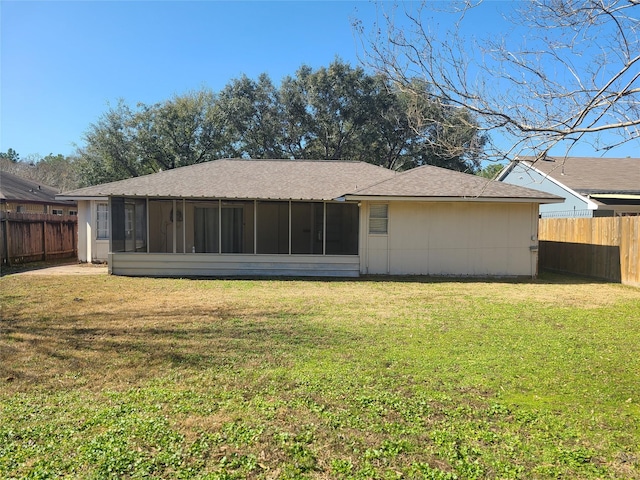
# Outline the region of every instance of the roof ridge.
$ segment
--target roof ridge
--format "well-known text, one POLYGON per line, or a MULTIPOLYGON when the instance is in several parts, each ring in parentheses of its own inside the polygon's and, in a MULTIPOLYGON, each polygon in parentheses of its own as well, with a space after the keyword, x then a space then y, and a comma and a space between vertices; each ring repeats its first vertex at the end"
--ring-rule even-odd
MULTIPOLYGON (((367 164, 380 167, 380 166, 361 160, 353 160, 331 159, 301 159, 293 158, 295 159, 279 158, 244 158, 236 157, 234 158, 222 158, 210 161, 208 162, 223 161, 235 161, 258 162, 286 162, 309 163, 352 163, 350 164, 358 163, 367 164)), ((201 163, 207 163, 206 161, 201 163)))
POLYGON ((377 186, 381 184, 395 179, 403 173, 406 173, 404 172, 399 172, 395 170, 389 169, 385 169, 394 174, 394 176, 366 186, 362 187, 351 193, 347 193, 347 195, 350 194, 355 194, 360 191, 377 186))

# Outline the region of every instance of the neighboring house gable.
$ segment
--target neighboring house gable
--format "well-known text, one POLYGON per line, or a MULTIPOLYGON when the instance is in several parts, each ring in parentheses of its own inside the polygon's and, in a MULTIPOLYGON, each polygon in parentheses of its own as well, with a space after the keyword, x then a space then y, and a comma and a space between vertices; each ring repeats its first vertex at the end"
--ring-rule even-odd
POLYGON ((577 217, 624 215, 640 215, 640 158, 595 158, 585 157, 549 158, 539 160, 529 157, 521 157, 506 167, 496 179, 502 182, 527 187, 561 196, 566 199, 562 204, 540 205, 541 216, 577 217))
POLYGON ((537 270, 537 220, 539 203, 562 201, 552 195, 428 165, 400 173, 362 162, 274 160, 235 160, 219 160, 78 190, 58 197, 79 200, 79 259, 95 260, 98 204, 109 203, 110 227, 107 257, 111 273, 130 275, 187 275, 191 276, 292 275, 352 276, 363 274, 496 275, 535 275, 537 270))
POLYGON ((8 212, 25 213, 41 213, 65 215, 76 214, 77 210, 75 201, 63 200, 56 199, 56 195, 60 192, 54 188, 7 172, 0 172, 0 200, 2 211, 8 212))

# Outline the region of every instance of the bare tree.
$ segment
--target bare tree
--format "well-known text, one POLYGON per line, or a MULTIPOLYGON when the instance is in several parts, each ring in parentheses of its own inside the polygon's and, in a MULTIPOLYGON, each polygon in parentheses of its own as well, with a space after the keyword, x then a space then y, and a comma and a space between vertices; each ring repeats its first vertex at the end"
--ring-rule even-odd
POLYGON ((553 148, 556 155, 567 155, 578 142, 591 144, 595 151, 602 153, 628 142, 638 142, 640 138, 640 0, 531 0, 521 3, 505 18, 510 28, 486 38, 473 38, 469 26, 478 20, 477 9, 490 7, 481 0, 467 0, 460 2, 443 2, 405 3, 385 11, 383 3, 379 4, 379 20, 372 30, 357 22, 365 53, 365 63, 393 79, 399 88, 416 95, 428 95, 451 107, 469 111, 492 139, 485 153, 488 159, 498 160, 519 155, 532 155, 541 159, 553 148), (416 79, 429 84, 429 90, 415 91, 416 79))

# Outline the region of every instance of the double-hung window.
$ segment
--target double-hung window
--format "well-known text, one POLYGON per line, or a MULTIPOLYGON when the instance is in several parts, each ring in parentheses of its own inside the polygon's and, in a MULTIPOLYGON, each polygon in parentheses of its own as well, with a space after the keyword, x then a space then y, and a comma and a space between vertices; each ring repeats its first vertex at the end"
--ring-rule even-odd
POLYGON ((388 204, 371 204, 369 211, 369 234, 375 234, 386 235, 388 232, 388 204))
POLYGON ((99 240, 105 240, 109 238, 109 212, 107 203, 97 203, 97 209, 96 224, 97 234, 96 238, 99 240))

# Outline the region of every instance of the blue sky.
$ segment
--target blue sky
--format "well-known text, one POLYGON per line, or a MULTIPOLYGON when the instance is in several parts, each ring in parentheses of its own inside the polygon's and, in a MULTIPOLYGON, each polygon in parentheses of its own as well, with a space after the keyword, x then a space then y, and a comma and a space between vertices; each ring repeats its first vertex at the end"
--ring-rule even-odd
POLYGON ((287 75, 292 75, 304 63, 316 67, 328 65, 336 56, 356 65, 356 47, 350 21, 362 11, 374 12, 374 5, 364 2, 63 2, 1 1, 1 117, 0 152, 13 147, 23 158, 29 154, 72 153, 90 124, 121 98, 130 104, 159 102, 174 95, 207 86, 218 92, 232 79, 245 74, 253 78, 266 71, 275 82, 287 75))
MULTIPOLYGON (((158 102, 204 86, 219 92, 230 80, 245 74, 253 79, 265 71, 276 84, 286 75, 293 75, 303 63, 316 68, 327 65, 337 57, 354 65, 358 64, 358 40, 352 28, 353 19, 359 19, 367 29, 376 20, 376 6, 368 1, 262 1, 258 2, 188 1, 36 1, 2 0, 0 7, 1 74, 0 81, 0 152, 12 147, 23 159, 30 155, 71 154, 83 143, 83 134, 109 107, 122 98, 129 105, 158 102)), ((478 27, 500 28, 497 10, 509 7, 510 2, 490 2, 478 27)), ((619 156, 628 155, 617 150, 619 156)))

